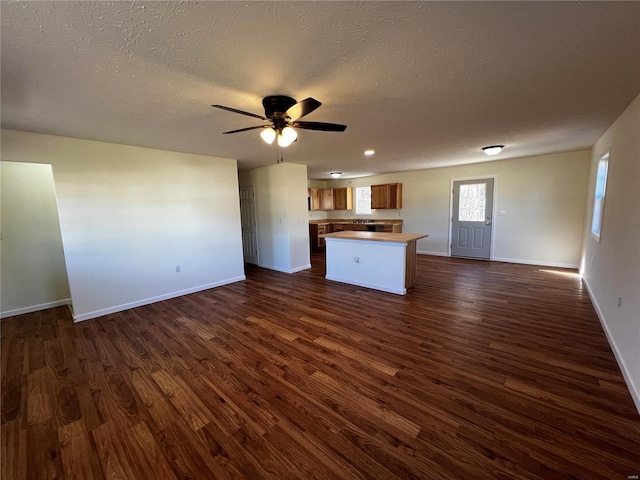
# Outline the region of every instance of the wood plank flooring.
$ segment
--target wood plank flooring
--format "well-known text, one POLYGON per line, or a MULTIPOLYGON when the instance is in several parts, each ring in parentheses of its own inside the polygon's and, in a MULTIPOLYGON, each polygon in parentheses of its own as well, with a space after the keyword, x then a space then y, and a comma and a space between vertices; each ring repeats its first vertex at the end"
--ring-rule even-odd
POLYGON ((246 281, 75 324, 64 307, 11 318, 2 322, 2 479, 503 479, 627 479, 640 474, 640 420, 585 289, 570 270, 426 256, 419 256, 417 282, 408 295, 401 296, 325 281, 323 254, 313 255, 313 269, 290 275, 248 266, 246 281))

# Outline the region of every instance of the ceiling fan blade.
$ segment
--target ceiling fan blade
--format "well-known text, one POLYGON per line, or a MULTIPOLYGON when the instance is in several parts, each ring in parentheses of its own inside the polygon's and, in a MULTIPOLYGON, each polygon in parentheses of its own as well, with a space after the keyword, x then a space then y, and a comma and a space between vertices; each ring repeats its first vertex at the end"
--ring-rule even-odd
POLYGON ((309 97, 297 103, 288 109, 285 113, 285 117, 290 117, 290 121, 295 121, 300 118, 312 112, 322 105, 322 103, 313 98, 309 97))
POLYGON ((325 131, 329 131, 342 132, 346 130, 347 126, 345 125, 321 122, 303 122, 294 122, 290 125, 297 128, 305 129, 325 131))
POLYGON ((264 120, 268 120, 266 117, 259 115, 243 111, 229 107, 215 104, 216 105, 210 105, 213 107, 232 112, 249 116, 257 118, 264 120))
POLYGON ((223 134, 228 134, 241 132, 250 130, 257 129, 267 128, 270 126, 268 125, 263 125, 259 126, 256 126, 248 127, 240 129, 229 131, 223 132, 223 134))

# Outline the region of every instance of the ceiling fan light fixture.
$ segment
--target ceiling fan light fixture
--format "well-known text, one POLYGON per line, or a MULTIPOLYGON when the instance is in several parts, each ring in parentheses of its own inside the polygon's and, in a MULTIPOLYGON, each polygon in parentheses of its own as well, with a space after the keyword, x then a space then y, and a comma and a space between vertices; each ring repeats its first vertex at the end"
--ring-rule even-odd
POLYGON ((284 127, 278 136, 278 145, 281 147, 286 147, 290 145, 297 139, 297 134, 296 130, 291 127, 284 127))
POLYGON ((272 144, 275 139, 277 135, 277 132, 272 128, 265 128, 260 134, 260 135, 264 141, 268 144, 272 144))
POLYGON ((339 178, 342 174, 342 172, 330 172, 331 177, 334 178, 339 178))
POLYGON ((483 147, 482 149, 485 154, 489 156, 494 156, 499 154, 504 147, 504 145, 495 145, 491 146, 483 147))

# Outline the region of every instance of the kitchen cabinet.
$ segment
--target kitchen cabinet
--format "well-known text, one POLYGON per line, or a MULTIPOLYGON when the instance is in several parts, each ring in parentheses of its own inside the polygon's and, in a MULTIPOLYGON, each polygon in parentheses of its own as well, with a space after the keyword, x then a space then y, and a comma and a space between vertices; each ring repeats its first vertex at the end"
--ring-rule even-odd
POLYGON ((314 211, 322 210, 322 189, 316 188, 309 188, 309 210, 314 211))
POLYGON ((374 222, 360 223, 329 223, 332 227, 332 232, 345 231, 380 231, 388 233, 402 233, 402 223, 385 223, 372 221, 374 222))
POLYGON ((343 227, 343 231, 367 231, 367 226, 364 224, 348 224, 343 227))
POLYGON ((322 210, 333 210, 334 208, 334 202, 333 189, 328 188, 330 189, 322 189, 322 210))
POLYGON ((351 187, 345 187, 341 188, 328 188, 324 189, 316 188, 308 188, 308 208, 310 211, 327 210, 353 210, 353 192, 351 187))
POLYGON ((395 183, 391 184, 371 185, 371 209, 397 209, 402 208, 402 183, 395 183))
POLYGON ((371 185, 371 208, 374 209, 387 208, 388 202, 388 196, 389 192, 388 187, 385 183, 384 185, 371 185))
POLYGON ((415 283, 417 271, 417 240, 427 237, 427 234, 391 234, 363 232, 343 232, 326 234, 326 279, 384 291, 397 294, 404 295, 415 283))
POLYGON ((334 232, 334 226, 330 223, 324 223, 316 224, 310 223, 309 226, 310 244, 312 250, 317 250, 326 246, 325 239, 321 235, 334 232))
POLYGON ((351 187, 344 187, 342 188, 333 188, 333 210, 353 210, 353 195, 351 187))
POLYGON ((389 184, 388 209, 398 209, 402 208, 402 183, 394 183, 389 184))
POLYGON ((320 223, 309 223, 310 246, 313 251, 326 247, 324 238, 321 235, 330 233, 348 231, 376 231, 388 233, 402 233, 402 222, 395 222, 387 220, 362 222, 361 220, 353 223, 339 220, 327 220, 320 223))

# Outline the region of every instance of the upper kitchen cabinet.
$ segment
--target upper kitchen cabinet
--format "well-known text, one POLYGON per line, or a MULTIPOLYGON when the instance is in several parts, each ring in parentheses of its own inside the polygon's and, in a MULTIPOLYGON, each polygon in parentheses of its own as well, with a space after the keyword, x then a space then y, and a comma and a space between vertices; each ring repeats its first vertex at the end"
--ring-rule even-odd
POLYGON ((309 202, 309 210, 313 211, 322 210, 353 210, 353 191, 351 187, 344 187, 342 188, 324 188, 326 189, 312 188, 308 188, 309 202))
POLYGON ((371 209, 398 209, 402 208, 402 183, 393 183, 391 184, 371 185, 371 209))
POLYGON ((322 189, 316 188, 309 188, 309 210, 313 211, 322 210, 322 189))
POLYGON ((380 185, 371 185, 371 209, 377 209, 388 208, 389 200, 389 193, 388 184, 384 184, 380 185))
POLYGON ((328 188, 330 189, 322 189, 322 210, 333 210, 334 202, 333 189, 328 188))
POLYGON ((353 210, 353 195, 351 187, 344 187, 342 188, 333 188, 333 210, 353 210))
POLYGON ((402 208, 402 183, 391 183, 393 184, 388 184, 389 188, 389 204, 388 208, 393 209, 398 209, 402 208))

